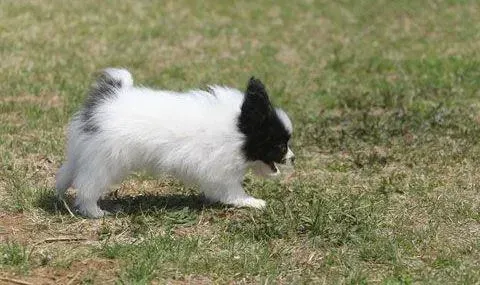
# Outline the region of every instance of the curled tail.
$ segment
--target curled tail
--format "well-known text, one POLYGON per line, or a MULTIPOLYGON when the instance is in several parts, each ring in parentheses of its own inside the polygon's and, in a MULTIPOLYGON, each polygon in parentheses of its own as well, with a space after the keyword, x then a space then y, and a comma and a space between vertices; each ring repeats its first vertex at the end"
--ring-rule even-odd
POLYGON ((58 171, 56 175, 56 195, 62 200, 65 193, 72 184, 73 183, 74 175, 74 167, 71 162, 67 161, 61 167, 58 171))
POLYGON ((125 69, 111 68, 105 68, 100 74, 92 86, 89 93, 86 103, 85 107, 91 107, 88 105, 96 105, 100 102, 108 99, 114 97, 118 90, 119 90, 133 86, 133 79, 131 73, 125 69))
POLYGON ((109 85, 118 88, 122 88, 129 87, 133 86, 133 79, 131 74, 128 70, 124 69, 114 68, 107 68, 103 70, 101 74, 97 80, 97 86, 100 85, 109 85))
POLYGON ((111 68, 107 68, 102 71, 92 86, 79 117, 82 123, 85 133, 94 133, 99 129, 98 124, 95 120, 96 109, 102 104, 107 101, 115 99, 120 90, 133 86, 133 78, 129 71, 125 69, 111 68))

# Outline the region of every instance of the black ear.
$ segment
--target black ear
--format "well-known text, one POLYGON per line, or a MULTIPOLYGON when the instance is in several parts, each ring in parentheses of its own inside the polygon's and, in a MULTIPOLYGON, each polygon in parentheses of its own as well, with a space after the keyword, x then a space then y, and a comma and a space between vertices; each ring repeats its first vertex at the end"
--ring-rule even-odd
POLYGON ((265 87, 263 83, 258 79, 252 76, 249 80, 246 91, 244 105, 246 103, 252 108, 259 112, 263 113, 266 115, 271 115, 271 112, 273 112, 273 107, 271 103, 265 87))
POLYGON ((263 83, 258 79, 252 76, 249 80, 247 86, 246 93, 248 97, 248 95, 255 96, 261 96, 259 97, 266 99, 268 102, 268 95, 266 91, 266 89, 263 83))
POLYGON ((264 84, 259 80, 253 77, 251 77, 248 83, 243 104, 241 108, 240 122, 240 126, 243 132, 248 132, 249 133, 261 127, 269 117, 271 117, 274 111, 266 90, 264 84))

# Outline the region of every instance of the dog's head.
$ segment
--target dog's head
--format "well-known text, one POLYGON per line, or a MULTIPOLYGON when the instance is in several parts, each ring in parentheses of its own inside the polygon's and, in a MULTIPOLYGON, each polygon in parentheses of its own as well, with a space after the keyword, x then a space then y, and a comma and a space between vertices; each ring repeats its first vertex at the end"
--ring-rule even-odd
POLYGON ((267 165, 273 174, 280 172, 274 163, 284 164, 289 163, 293 163, 295 157, 289 146, 289 142, 293 131, 292 124, 288 116, 283 110, 273 107, 263 83, 259 80, 252 77, 248 83, 243 103, 241 107, 241 112, 238 123, 239 130, 246 136, 246 140, 243 149, 246 158, 250 161, 260 161, 267 165))

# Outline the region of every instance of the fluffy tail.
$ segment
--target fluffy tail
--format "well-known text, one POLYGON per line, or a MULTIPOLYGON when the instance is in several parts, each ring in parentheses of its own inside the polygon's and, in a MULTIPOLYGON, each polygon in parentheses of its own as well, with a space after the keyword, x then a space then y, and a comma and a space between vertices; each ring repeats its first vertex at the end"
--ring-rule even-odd
POLYGON ((74 168, 72 164, 71 166, 71 163, 67 161, 61 167, 58 171, 56 175, 56 195, 62 200, 65 193, 72 184, 73 183, 74 175, 74 168))
POLYGON ((93 118, 96 112, 97 107, 106 101, 114 99, 119 90, 133 86, 133 78, 129 71, 124 69, 108 68, 102 71, 90 89, 89 94, 84 104, 84 107, 80 114, 79 118, 83 127, 83 129, 86 133, 98 131, 98 125, 93 118))
POLYGON ((113 68, 107 68, 102 71, 102 72, 97 82, 98 85, 102 85, 104 84, 113 86, 117 88, 121 88, 130 87, 133 85, 133 79, 131 73, 125 69, 113 68))

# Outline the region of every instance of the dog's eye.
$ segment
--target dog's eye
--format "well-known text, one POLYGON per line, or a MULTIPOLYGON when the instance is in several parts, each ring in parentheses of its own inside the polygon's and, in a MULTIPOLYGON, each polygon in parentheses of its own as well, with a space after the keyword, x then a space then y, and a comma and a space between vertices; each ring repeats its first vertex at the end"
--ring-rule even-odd
POLYGON ((284 144, 279 144, 278 146, 277 144, 277 149, 278 149, 282 152, 286 152, 287 150, 287 146, 284 144))

